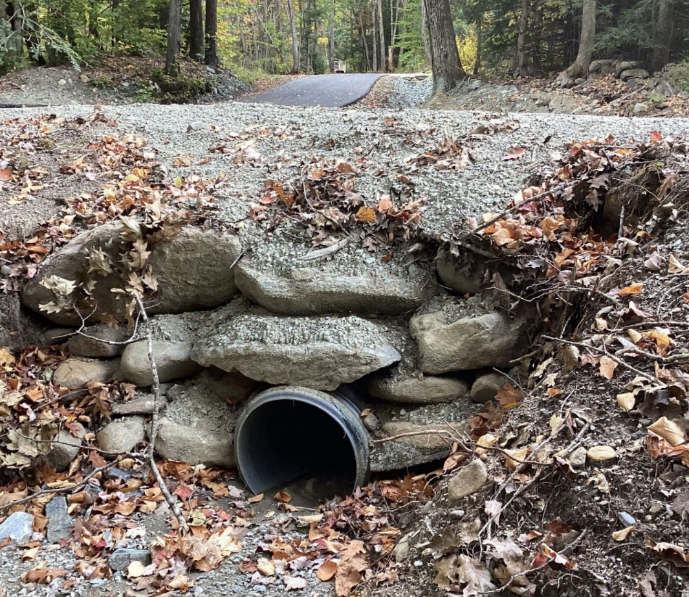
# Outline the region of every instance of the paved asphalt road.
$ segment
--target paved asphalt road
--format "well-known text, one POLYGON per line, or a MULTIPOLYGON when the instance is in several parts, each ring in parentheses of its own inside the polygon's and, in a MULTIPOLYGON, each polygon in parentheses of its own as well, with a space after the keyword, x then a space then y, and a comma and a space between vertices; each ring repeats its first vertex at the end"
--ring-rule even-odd
POLYGON ((339 107, 347 106, 361 99, 369 92, 376 81, 384 75, 378 74, 327 74, 302 77, 270 90, 253 96, 243 98, 238 101, 250 103, 268 103, 289 106, 306 106, 339 107))

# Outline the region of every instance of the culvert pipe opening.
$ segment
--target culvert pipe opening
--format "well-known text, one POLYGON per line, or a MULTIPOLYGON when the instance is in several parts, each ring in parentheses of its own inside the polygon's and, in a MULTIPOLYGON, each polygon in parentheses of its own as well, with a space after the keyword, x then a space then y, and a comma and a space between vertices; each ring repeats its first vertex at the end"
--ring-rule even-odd
POLYGON ((235 452, 238 469, 246 485, 256 494, 273 489, 281 489, 286 485, 297 481, 305 483, 311 496, 320 500, 347 494, 367 482, 369 457, 368 436, 360 417, 361 410, 352 391, 347 389, 329 393, 296 387, 278 387, 262 392, 249 401, 238 421, 235 432, 235 452))

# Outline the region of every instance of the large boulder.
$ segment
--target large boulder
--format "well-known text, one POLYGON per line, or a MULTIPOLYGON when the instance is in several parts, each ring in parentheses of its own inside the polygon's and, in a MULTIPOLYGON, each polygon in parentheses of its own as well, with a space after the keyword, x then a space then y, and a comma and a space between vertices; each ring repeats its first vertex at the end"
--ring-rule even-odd
POLYGON ((643 63, 636 61, 618 61, 615 65, 615 76, 619 78, 622 72, 629 70, 643 68, 643 63))
MULTIPOLYGON (((149 246, 150 254, 148 261, 158 285, 156 300, 150 309, 150 313, 172 313, 216 307, 228 302, 238 292, 234 279, 233 265, 241 252, 241 245, 236 237, 210 230, 187 228, 169 242, 160 242, 149 246)), ((121 225, 117 222, 111 222, 79 235, 45 261, 38 275, 25 286, 22 299, 26 306, 59 324, 78 325, 81 320, 75 311, 67 310, 56 313, 46 313, 40 306, 54 300, 53 293, 40 283, 48 277, 55 276, 79 283, 88 280, 90 264, 89 256, 98 254, 100 260, 106 260, 113 266, 120 263, 122 255, 127 252, 128 244, 121 234, 121 225)), ((103 275, 92 273, 93 286, 92 297, 97 307, 95 317, 110 315, 121 321, 125 320, 128 301, 111 290, 124 287, 120 275, 114 272, 103 275)))
POLYGON ((236 463, 233 448, 233 434, 226 431, 215 431, 199 427, 190 427, 176 422, 168 418, 162 418, 159 423, 158 435, 156 439, 156 450, 164 459, 182 462, 192 465, 203 464, 209 466, 233 467, 236 463))
MULTIPOLYGON (((190 358, 191 344, 187 342, 177 342, 153 341, 153 355, 157 370, 159 381, 163 382, 188 377, 200 371, 199 365, 190 358)), ((120 375, 123 379, 132 383, 139 387, 151 386, 153 382, 153 374, 149 359, 147 341, 143 340, 128 345, 122 355, 121 362, 120 375)))
POLYGON ((592 61, 589 66, 589 71, 588 71, 590 75, 599 75, 610 74, 615 71, 616 60, 603 59, 592 61))
POLYGON ((71 336, 67 344, 71 355, 76 356, 96 358, 105 358, 119 356, 124 350, 125 346, 124 342, 131 336, 131 332, 123 328, 115 327, 110 327, 103 325, 85 327, 82 334, 78 334, 71 336))
POLYGON ((226 303, 237 294, 238 290, 235 280, 234 265, 242 250, 238 237, 216 231, 187 228, 170 242, 155 245, 149 260, 158 285, 157 305, 151 309, 151 313, 176 313, 217 307, 226 303))
MULTIPOLYGON (((55 313, 45 311, 40 307, 54 300, 53 292, 42 285, 42 281, 51 276, 55 276, 79 283, 85 281, 89 267, 89 255, 94 251, 102 251, 113 263, 117 263, 119 257, 125 250, 126 244, 120 233, 120 225, 114 221, 82 233, 77 236, 61 249, 45 260, 38 275, 28 282, 23 290, 22 297, 23 304, 58 324, 71 325, 80 324, 81 320, 77 313, 72 310, 65 310, 55 313)), ((114 288, 122 288, 122 283, 118 275, 113 273, 105 276, 96 276, 97 280, 92 295, 100 311, 109 313, 121 318, 125 311, 126 305, 119 296, 110 291, 114 288)))
POLYGON ((271 315, 261 310, 237 312, 231 304, 227 310, 220 310, 211 316, 206 332, 201 334, 191 353, 192 359, 204 366, 214 366, 227 371, 238 371, 252 379, 273 384, 293 384, 314 389, 333 390, 343 383, 349 383, 400 360, 401 355, 393 344, 392 334, 384 325, 354 316, 332 316, 292 317, 271 315))
POLYGON ((52 380, 54 384, 70 389, 75 389, 80 388, 89 383, 105 383, 113 379, 119 367, 119 359, 101 361, 99 360, 86 360, 70 358, 57 365, 52 380))
POLYGON ((243 295, 263 307, 275 313, 294 315, 308 315, 332 313, 369 313, 398 314, 414 310, 420 306, 423 298, 423 282, 410 277, 386 276, 378 277, 366 274, 352 275, 334 274, 307 267, 295 268, 284 274, 273 273, 252 265, 248 261, 239 263, 236 273, 236 282, 243 295))
POLYGON ((647 70, 640 68, 634 68, 625 70, 620 73, 619 78, 624 81, 627 81, 631 79, 647 79, 651 76, 647 70))
POLYGON ((376 398, 390 402, 416 404, 433 404, 443 402, 449 402, 467 397, 469 393, 469 384, 463 380, 452 377, 413 375, 397 372, 387 375, 378 375, 369 380, 367 384, 367 389, 370 395, 376 398))
POLYGON ((410 323, 411 334, 419 345, 421 370, 428 374, 438 374, 455 371, 471 370, 486 367, 506 367, 514 359, 525 353, 528 346, 527 327, 525 319, 510 320, 508 316, 501 312, 495 311, 479 314, 472 314, 454 319, 442 310, 414 316, 410 323))

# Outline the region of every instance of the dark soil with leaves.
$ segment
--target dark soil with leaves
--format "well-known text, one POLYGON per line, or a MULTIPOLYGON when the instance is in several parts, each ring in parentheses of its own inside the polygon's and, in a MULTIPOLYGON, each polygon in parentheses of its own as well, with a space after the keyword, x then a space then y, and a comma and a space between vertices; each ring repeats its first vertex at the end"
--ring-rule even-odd
POLYGON ((78 72, 72 69, 58 67, 34 68, 11 72, 0 78, 0 107, 42 105, 50 106, 149 103, 210 103, 230 100, 249 91, 250 86, 240 80, 227 69, 209 69, 204 65, 187 60, 181 62, 181 75, 176 79, 167 78, 163 73, 164 61, 159 58, 104 56, 85 66, 78 72))

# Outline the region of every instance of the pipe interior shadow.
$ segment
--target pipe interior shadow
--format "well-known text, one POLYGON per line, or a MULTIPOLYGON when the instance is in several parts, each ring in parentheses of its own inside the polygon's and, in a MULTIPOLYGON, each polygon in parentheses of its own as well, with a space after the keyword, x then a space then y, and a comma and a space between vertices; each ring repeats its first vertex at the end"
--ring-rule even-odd
POLYGON ((291 400, 283 400, 266 403, 257 408, 245 422, 242 437, 247 439, 239 446, 242 456, 242 472, 246 482, 256 493, 281 488, 296 481, 303 481, 310 496, 317 500, 350 493, 356 482, 356 461, 352 445, 343 428, 330 414, 310 404, 291 400))

